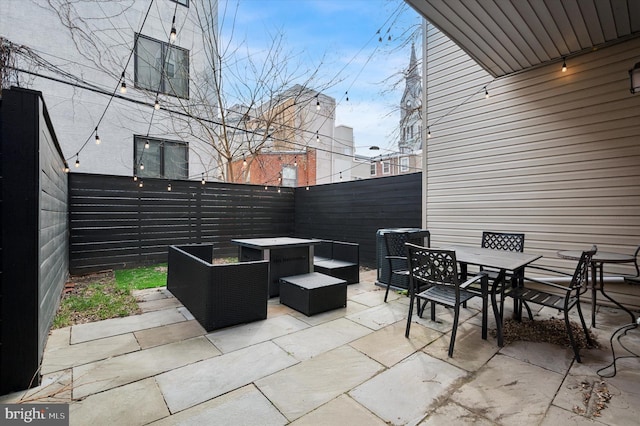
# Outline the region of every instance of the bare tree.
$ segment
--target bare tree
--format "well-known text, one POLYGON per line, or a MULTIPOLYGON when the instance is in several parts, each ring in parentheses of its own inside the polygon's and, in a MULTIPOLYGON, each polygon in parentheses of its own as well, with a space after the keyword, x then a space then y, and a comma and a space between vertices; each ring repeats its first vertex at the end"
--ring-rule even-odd
MULTIPOLYGON (((298 61, 299 54, 287 50, 285 33, 281 31, 268 36, 270 43, 267 49, 258 54, 252 53, 246 40, 237 41, 236 10, 228 8, 228 2, 219 1, 224 12, 219 22, 217 10, 208 1, 192 1, 190 5, 193 24, 201 33, 203 50, 189 52, 189 56, 200 55, 197 62, 203 65, 200 69, 188 69, 188 99, 163 95, 162 110, 171 115, 171 120, 157 120, 153 125, 162 128, 164 134, 173 134, 183 140, 198 140, 201 144, 190 144, 190 154, 197 156, 209 175, 227 181, 237 181, 241 175, 234 168, 234 163, 243 157, 250 163, 262 150, 294 145, 301 150, 306 148, 304 134, 307 119, 300 107, 316 101, 318 94, 339 82, 334 79, 322 79, 319 73, 323 59, 316 68, 298 61), (223 31, 231 37, 222 41, 220 35, 223 31)), ((60 21, 70 33, 77 51, 104 73, 117 81, 126 64, 122 54, 122 46, 129 43, 121 33, 130 34, 136 28, 116 28, 124 20, 120 19, 133 5, 133 0, 47 0, 47 6, 56 13, 60 21), (102 36, 96 37, 98 31, 102 36)), ((164 79, 170 87, 168 93, 175 93, 174 81, 165 62, 159 65, 164 79)), ((159 92, 148 91, 146 95, 151 102, 159 97, 159 92)))
POLYGON ((287 50, 285 33, 281 32, 265 36, 270 40, 267 49, 259 54, 251 53, 247 41, 237 42, 234 10, 227 14, 226 3, 220 28, 213 24, 218 19, 202 3, 193 2, 198 26, 202 32, 205 61, 205 70, 193 75, 190 84, 190 102, 182 102, 178 98, 175 107, 184 113, 172 121, 174 132, 184 137, 196 138, 211 147, 219 165, 222 178, 227 181, 236 181, 242 175, 233 169, 235 161, 243 157, 250 164, 258 153, 266 149, 296 146, 299 150, 307 147, 302 134, 308 123, 301 107, 315 101, 318 94, 337 82, 329 80, 320 84, 319 67, 312 68, 296 60, 300 55, 287 50), (222 41, 220 34, 226 25, 230 26, 228 39, 222 41))

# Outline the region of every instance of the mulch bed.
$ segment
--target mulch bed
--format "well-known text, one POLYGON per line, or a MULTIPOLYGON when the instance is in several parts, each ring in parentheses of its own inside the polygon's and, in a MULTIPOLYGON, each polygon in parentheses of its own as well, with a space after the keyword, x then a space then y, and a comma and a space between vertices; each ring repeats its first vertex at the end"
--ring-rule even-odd
MULTIPOLYGON (((520 321, 509 319, 505 320, 503 330, 504 342, 509 343, 515 341, 545 342, 571 348, 571 346, 565 324, 564 319, 551 318, 551 319, 531 321, 527 319, 520 321)), ((580 324, 576 322, 570 321, 574 338, 579 348, 599 348, 600 346, 594 334, 589 330, 589 334, 594 344, 589 345, 580 324)))

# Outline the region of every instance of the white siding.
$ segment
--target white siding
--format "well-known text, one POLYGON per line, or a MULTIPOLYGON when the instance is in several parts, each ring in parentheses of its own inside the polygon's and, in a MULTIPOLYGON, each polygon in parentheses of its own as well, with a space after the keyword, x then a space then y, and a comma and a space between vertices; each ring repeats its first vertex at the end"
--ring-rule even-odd
MULTIPOLYGON (((556 251, 563 249, 585 249, 596 243, 601 250, 631 253, 640 242, 640 95, 630 95, 628 71, 640 58, 640 38, 567 60, 568 71, 562 74, 558 63, 494 80, 442 33, 429 26, 427 46, 427 120, 432 136, 427 142, 427 226, 431 232, 433 245, 445 243, 479 244, 482 230, 526 232, 525 250, 543 254, 542 265, 571 269, 576 263, 557 258, 556 251), (483 87, 489 83, 490 99, 485 99, 483 87)), ((632 273, 629 266, 606 265, 605 274, 632 273)))

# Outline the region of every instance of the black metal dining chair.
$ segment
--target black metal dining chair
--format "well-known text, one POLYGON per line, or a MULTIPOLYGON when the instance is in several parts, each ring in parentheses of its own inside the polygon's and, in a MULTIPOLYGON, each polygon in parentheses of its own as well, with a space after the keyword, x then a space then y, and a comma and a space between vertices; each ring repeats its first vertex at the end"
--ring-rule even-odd
MULTIPOLYGON (((565 324, 571 346, 574 352, 576 361, 580 363, 579 349, 575 340, 569 318, 570 310, 576 307, 582 327, 589 345, 593 344, 582 313, 580 302, 580 294, 582 290, 588 283, 588 274, 592 258, 598 249, 594 246, 591 250, 583 251, 572 277, 569 285, 565 286, 544 280, 524 277, 524 286, 509 287, 503 288, 503 296, 501 300, 501 312, 505 297, 512 297, 518 302, 525 303, 530 319, 533 320, 533 315, 526 303, 532 303, 556 309, 564 313, 565 324), (528 283, 536 283, 535 288, 526 285, 528 283)), ((521 310, 516 318, 520 320, 521 310)))
MULTIPOLYGON (((459 278, 455 251, 448 250, 432 249, 408 243, 406 243, 406 251, 409 269, 409 288, 410 302, 405 337, 409 337, 414 307, 414 302, 419 307, 420 301, 431 302, 431 320, 436 321, 436 304, 452 308, 454 312, 454 316, 448 353, 449 357, 453 356, 455 341, 459 319, 460 305, 479 294, 465 290, 471 284, 480 282, 485 295, 488 291, 488 279, 486 273, 482 273, 462 283, 459 278), (421 286, 428 286, 426 290, 420 291, 421 286)), ((486 337, 487 319, 483 314, 482 323, 482 335, 486 337)), ((419 311, 419 317, 423 313, 419 311)))
MULTIPOLYGON (((483 231, 481 243, 481 247, 496 250, 519 252, 524 252, 525 233, 512 233, 488 231, 483 231)), ((500 271, 489 268, 485 268, 481 267, 480 270, 487 272, 490 282, 494 281, 498 278, 500 271)), ((513 285, 513 274, 505 274, 503 285, 513 285)), ((480 292, 480 290, 477 286, 473 286, 468 290, 480 292)))
MULTIPOLYGON (((525 233, 511 233, 487 231, 483 231, 481 243, 481 247, 490 249, 517 252, 524 252, 525 233)), ((491 283, 498 278, 500 271, 489 268, 480 267, 480 270, 486 272, 491 283)), ((513 277, 510 273, 505 275, 503 285, 513 285, 512 281, 513 277)), ((481 294, 481 289, 476 285, 472 285, 466 290, 481 294)), ((466 303, 462 306, 466 307, 466 303)))
POLYGON ((405 244, 409 242, 416 244, 418 242, 422 245, 430 246, 430 233, 424 229, 419 232, 387 232, 383 234, 386 250, 386 254, 385 258, 388 263, 387 272, 385 277, 386 283, 386 290, 384 300, 386 303, 391 286, 398 288, 408 288, 408 274, 409 276, 406 254, 405 244))

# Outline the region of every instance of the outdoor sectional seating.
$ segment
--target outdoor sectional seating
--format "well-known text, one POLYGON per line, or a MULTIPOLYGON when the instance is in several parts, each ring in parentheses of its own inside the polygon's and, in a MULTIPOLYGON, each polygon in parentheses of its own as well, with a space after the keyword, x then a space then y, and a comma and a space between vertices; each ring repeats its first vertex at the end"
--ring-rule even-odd
POLYGON ((210 331, 234 325, 265 319, 267 315, 269 265, 267 260, 224 264, 212 264, 213 256, 213 244, 195 244, 193 245, 169 246, 167 288, 191 313, 206 330, 210 331))
POLYGON ((359 282, 359 245, 356 243, 326 240, 322 240, 320 244, 314 246, 314 271, 322 273, 337 278, 345 280, 347 284, 351 284, 359 282))

